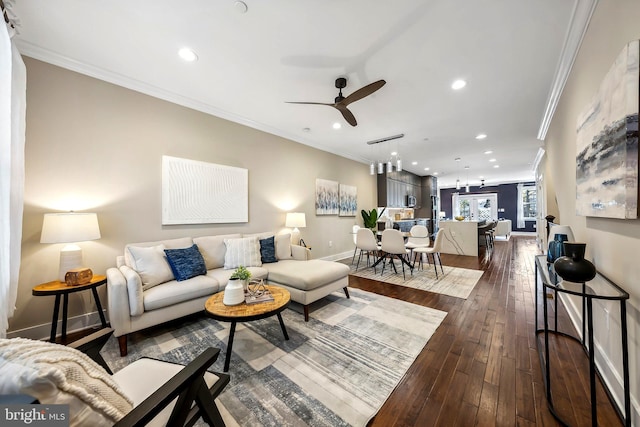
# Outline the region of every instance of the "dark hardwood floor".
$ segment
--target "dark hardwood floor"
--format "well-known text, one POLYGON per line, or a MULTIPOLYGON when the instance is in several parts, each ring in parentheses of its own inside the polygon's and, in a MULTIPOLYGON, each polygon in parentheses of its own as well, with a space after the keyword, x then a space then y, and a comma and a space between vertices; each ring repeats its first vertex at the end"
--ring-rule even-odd
MULTIPOLYGON (((443 265, 485 270, 485 272, 467 300, 350 276, 350 286, 449 312, 447 316, 390 397, 369 425, 385 427, 398 426, 494 426, 560 425, 548 410, 535 333, 534 257, 539 251, 533 237, 514 236, 508 241, 496 241, 492 253, 482 252, 478 258, 442 254, 443 265)), ((553 392, 556 409, 571 426, 590 426, 588 361, 580 345, 569 339, 551 336, 550 343, 553 392)), ((598 388, 598 424, 605 426, 623 425, 599 383, 598 388)), ((560 329, 576 333, 560 303, 558 316, 560 329)))

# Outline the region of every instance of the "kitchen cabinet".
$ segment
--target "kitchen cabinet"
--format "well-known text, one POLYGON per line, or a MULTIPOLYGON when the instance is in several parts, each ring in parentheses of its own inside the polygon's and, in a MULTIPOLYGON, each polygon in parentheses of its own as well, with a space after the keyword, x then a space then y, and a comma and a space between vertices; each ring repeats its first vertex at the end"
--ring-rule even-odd
POLYGON ((384 206, 396 208, 405 207, 406 200, 406 196, 409 195, 416 197, 416 205, 419 206, 421 197, 420 177, 407 172, 392 172, 388 174, 381 174, 377 175, 377 186, 378 206, 384 206))

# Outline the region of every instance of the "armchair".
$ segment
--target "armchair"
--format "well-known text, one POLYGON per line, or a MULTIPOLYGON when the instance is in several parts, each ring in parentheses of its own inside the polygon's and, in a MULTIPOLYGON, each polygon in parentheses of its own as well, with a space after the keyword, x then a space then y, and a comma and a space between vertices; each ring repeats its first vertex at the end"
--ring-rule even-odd
POLYGON ((0 402, 19 394, 29 394, 43 404, 69 404, 70 425, 113 425, 121 427, 151 425, 192 426, 200 417, 211 426, 225 426, 214 400, 229 382, 230 377, 225 374, 214 374, 206 371, 218 357, 219 349, 209 348, 186 366, 145 358, 139 359, 112 375, 108 369, 102 369, 100 363, 104 363, 98 353, 97 362, 86 355, 96 355, 113 330, 100 330, 76 345, 76 349, 55 344, 23 339, 0 339, 0 396, 0 402))

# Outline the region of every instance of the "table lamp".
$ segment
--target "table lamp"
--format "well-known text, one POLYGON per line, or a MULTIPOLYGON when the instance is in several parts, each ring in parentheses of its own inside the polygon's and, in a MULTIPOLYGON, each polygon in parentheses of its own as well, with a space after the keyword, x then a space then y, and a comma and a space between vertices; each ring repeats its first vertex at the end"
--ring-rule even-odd
POLYGON ((60 281, 64 282, 66 272, 78 268, 83 267, 83 260, 82 249, 74 243, 100 239, 101 237, 96 213, 78 213, 70 212, 68 213, 49 213, 44 215, 43 225, 40 242, 43 243, 69 243, 60 251, 59 278, 60 281))
POLYGON ((305 213, 297 213, 287 213, 286 217, 285 226, 293 229, 291 235, 291 240, 292 244, 298 245, 300 241, 300 232, 298 227, 306 227, 306 222, 305 213))

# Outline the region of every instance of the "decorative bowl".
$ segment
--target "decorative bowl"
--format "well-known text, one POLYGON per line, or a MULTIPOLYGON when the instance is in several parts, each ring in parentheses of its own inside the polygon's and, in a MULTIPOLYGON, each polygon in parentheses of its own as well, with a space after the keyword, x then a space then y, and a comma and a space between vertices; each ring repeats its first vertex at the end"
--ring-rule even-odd
POLYGON ((463 216, 455 216, 454 218, 458 221, 462 221, 466 218, 463 216))

